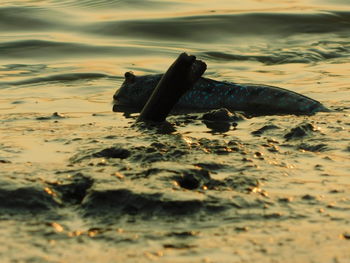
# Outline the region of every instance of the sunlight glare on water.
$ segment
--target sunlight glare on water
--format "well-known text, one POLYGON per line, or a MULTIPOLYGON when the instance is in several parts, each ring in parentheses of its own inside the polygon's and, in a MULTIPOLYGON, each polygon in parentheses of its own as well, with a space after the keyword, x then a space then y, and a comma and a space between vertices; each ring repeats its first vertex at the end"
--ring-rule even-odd
POLYGON ((349 238, 350 140, 349 136, 350 70, 350 0, 117 0, 1 0, 0 5, 0 241, 1 262, 200 262, 316 262, 320 263, 339 262, 347 263, 349 258, 349 238), (224 123, 224 129, 216 130, 198 114, 175 115, 168 118, 175 131, 147 129, 134 123, 138 113, 112 112, 112 96, 123 82, 125 72, 133 71, 136 76, 163 73, 181 52, 192 54, 207 64, 206 77, 221 81, 273 85, 303 94, 319 101, 331 110, 311 116, 278 115, 243 118, 240 114, 233 123, 224 123))

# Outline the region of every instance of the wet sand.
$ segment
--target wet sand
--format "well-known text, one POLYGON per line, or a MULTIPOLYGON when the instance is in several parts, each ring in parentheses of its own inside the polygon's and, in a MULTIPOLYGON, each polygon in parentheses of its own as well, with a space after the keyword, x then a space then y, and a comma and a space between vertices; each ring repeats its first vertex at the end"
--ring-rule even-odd
POLYGON ((348 195, 349 119, 347 112, 317 114, 311 117, 260 117, 240 121, 226 133, 218 133, 206 127, 199 114, 170 117, 176 131, 165 135, 163 130, 151 130, 133 126, 134 119, 125 119, 117 113, 85 114, 68 114, 63 117, 29 114, 12 114, 2 124, 2 134, 11 131, 2 141, 1 149, 4 155, 1 161, 2 172, 1 185, 2 236, 5 241, 1 251, 16 263, 31 259, 35 262, 83 262, 87 260, 109 262, 115 259, 142 262, 157 260, 164 262, 189 262, 205 260, 209 262, 247 262, 255 260, 266 262, 270 260, 291 262, 315 260, 319 262, 346 262, 348 255, 349 222, 347 217, 350 207, 348 195), (21 250, 28 251, 21 256, 14 252, 21 250))
POLYGON ((179 1, 116 1, 112 4, 105 1, 82 1, 79 5, 70 1, 38 1, 38 3, 9 1, 0 4, 0 63, 0 198, 0 254, 3 262, 272 262, 348 262, 350 242, 349 197, 350 175, 349 40, 349 5, 344 1, 329 2, 323 1, 301 2, 249 1, 245 4, 220 0, 214 8, 211 2, 179 1), (182 50, 191 53, 208 63, 207 77, 238 82, 262 83, 287 88, 319 100, 333 111, 312 116, 264 116, 221 122, 203 120, 203 113, 189 113, 168 117, 170 125, 150 128, 135 124, 137 113, 128 116, 112 111, 112 96, 123 80, 124 71, 132 70, 137 74, 162 73, 182 50))

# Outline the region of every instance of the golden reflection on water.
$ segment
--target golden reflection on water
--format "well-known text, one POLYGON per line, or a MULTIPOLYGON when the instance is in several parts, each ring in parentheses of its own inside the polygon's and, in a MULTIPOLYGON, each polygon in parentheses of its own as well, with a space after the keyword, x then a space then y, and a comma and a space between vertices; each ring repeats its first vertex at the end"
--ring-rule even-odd
MULTIPOLYGON (((214 2, 206 0, 122 1, 93 1, 24 0, 20 1, 1 1, 0 6, 10 5, 14 7, 36 6, 25 10, 14 20, 6 20, 0 32, 1 48, 0 88, 2 95, 0 100, 1 120, 0 137, 2 178, 19 178, 26 183, 18 186, 28 187, 29 180, 40 180, 40 190, 58 199, 55 188, 47 184, 48 178, 55 177, 63 180, 68 174, 73 177, 82 170, 83 176, 91 177, 94 185, 84 198, 85 205, 91 192, 105 193, 107 183, 110 191, 122 188, 128 189, 140 200, 144 200, 143 192, 152 194, 151 202, 145 205, 152 208, 169 199, 177 203, 184 198, 210 202, 210 208, 179 219, 170 216, 165 219, 153 209, 154 215, 126 215, 122 209, 113 213, 107 209, 102 211, 109 217, 90 217, 88 209, 82 203, 46 210, 36 218, 23 216, 23 220, 13 221, 21 213, 9 215, 11 227, 3 213, 0 228, 7 260, 16 258, 12 251, 23 251, 23 259, 66 262, 100 262, 164 260, 190 262, 209 260, 263 262, 268 258, 283 262, 297 258, 296 262, 336 260, 334 254, 346 254, 348 198, 346 194, 349 187, 349 153, 348 111, 331 112, 314 116, 269 116, 250 119, 240 122, 236 128, 222 134, 212 134, 201 121, 176 128, 185 143, 192 151, 172 162, 137 163, 132 160, 100 160, 73 164, 67 160, 75 154, 90 150, 98 150, 120 144, 132 150, 140 145, 147 147, 155 141, 166 144, 173 135, 165 136, 137 130, 132 125, 135 119, 127 119, 120 113, 111 112, 112 94, 122 84, 124 72, 132 70, 138 75, 164 72, 180 52, 187 51, 208 63, 206 76, 220 80, 268 84, 287 88, 315 98, 334 108, 347 108, 349 103, 350 79, 349 46, 346 25, 348 4, 340 1, 327 1, 219 0, 214 2), (173 168, 178 174, 187 169, 203 169, 197 163, 216 164, 219 168, 209 173, 212 178, 221 181, 229 177, 252 176, 262 183, 246 192, 235 189, 214 190, 204 186, 193 191, 185 190, 167 173, 173 168), (323 128, 315 137, 286 142, 282 137, 291 128, 305 121, 323 128), (195 151, 199 138, 226 143, 230 140, 240 142, 239 151, 225 151, 225 155, 218 155, 204 145, 200 153, 195 151), (330 148, 316 153, 297 149, 298 145, 304 140, 312 144, 325 143, 330 148), (280 128, 276 133, 255 137, 250 133, 273 122, 280 128), (104 77, 67 80, 64 76, 73 73, 103 73, 104 77), (27 84, 18 84, 23 80, 29 80, 56 75, 60 77, 27 84), (141 178, 145 171, 167 170, 159 175, 141 178), (215 207, 222 204, 229 206, 229 212, 221 214, 215 207), (65 113, 66 118, 52 119, 53 112, 65 113), (278 20, 273 14, 297 14, 278 20), (327 13, 343 22, 331 24, 327 13), (50 230, 49 235, 39 227, 44 221, 50 230), (8 30, 7 25, 16 26, 17 22, 21 27, 8 30), (25 23, 28 18, 33 19, 33 24, 25 23), (337 26, 344 26, 342 31, 336 31, 337 26), (197 231, 195 235, 186 235, 192 231, 197 231), (123 220, 116 219, 122 213, 123 220), (16 235, 8 234, 8 228, 16 235), (344 16, 336 11, 345 11, 344 16), (297 61, 304 56, 306 61, 297 61)), ((6 9, 6 17, 12 14, 6 9)))

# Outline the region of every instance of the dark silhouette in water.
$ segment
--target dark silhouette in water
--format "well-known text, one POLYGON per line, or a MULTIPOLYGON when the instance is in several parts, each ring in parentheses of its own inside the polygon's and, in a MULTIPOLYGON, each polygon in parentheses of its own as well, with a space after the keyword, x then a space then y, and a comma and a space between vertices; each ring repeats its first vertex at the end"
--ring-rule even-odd
MULTIPOLYGON (((311 115, 317 112, 325 112, 330 111, 318 101, 292 91, 277 87, 265 85, 249 84, 238 84, 224 81, 223 82, 201 77, 195 84, 194 87, 186 92, 179 100, 173 109, 178 110, 182 110, 193 111, 222 108, 226 108, 232 111, 243 111, 255 115, 291 114, 302 115, 311 115)), ((136 76, 131 72, 125 72, 125 80, 121 86, 113 96, 115 105, 114 110, 118 107, 129 107, 134 109, 141 110, 144 106, 163 75, 161 74, 140 76, 136 76)))
POLYGON ((185 53, 181 53, 179 56, 169 68, 160 80, 143 108, 137 121, 150 121, 163 122, 176 104, 182 96, 187 91, 191 90, 196 82, 204 73, 207 67, 205 63, 199 60, 198 61, 194 55, 190 56, 185 53))

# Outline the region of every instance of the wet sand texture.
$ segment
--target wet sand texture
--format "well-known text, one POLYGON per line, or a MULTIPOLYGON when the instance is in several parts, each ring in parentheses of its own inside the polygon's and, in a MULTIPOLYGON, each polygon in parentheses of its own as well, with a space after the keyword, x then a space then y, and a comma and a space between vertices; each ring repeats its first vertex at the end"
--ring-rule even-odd
POLYGON ((349 197, 350 183, 350 62, 350 8, 348 0, 301 0, 293 1, 251 0, 184 1, 180 0, 129 0, 121 1, 99 0, 1 0, 0 8, 0 263, 13 263, 159 262, 174 263, 200 262, 221 263, 279 262, 290 263, 348 263, 350 256, 350 201, 349 197), (307 116, 249 116, 221 109, 200 113, 169 115, 166 124, 148 125, 136 123, 139 113, 112 112, 112 95, 124 80, 123 73, 132 71, 138 76, 163 73, 183 50, 208 64, 204 77, 238 83, 263 84, 282 87, 315 99, 333 111, 307 116))

